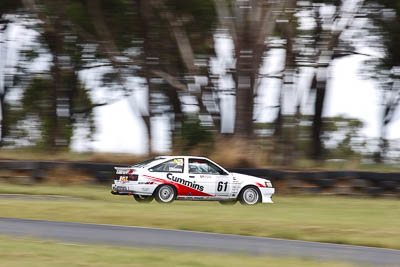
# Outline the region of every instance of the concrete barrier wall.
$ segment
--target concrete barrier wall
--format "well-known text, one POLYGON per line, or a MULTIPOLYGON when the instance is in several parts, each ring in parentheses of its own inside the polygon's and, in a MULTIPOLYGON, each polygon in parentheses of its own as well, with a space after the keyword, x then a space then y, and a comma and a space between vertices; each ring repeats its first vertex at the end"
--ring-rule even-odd
MULTIPOLYGON (((271 180, 277 189, 277 192, 286 193, 311 193, 328 194, 351 195, 392 196, 400 196, 400 172, 391 172, 387 173, 359 171, 291 171, 272 169, 240 168, 233 168, 228 171, 251 175, 271 180)), ((91 177, 93 182, 102 183, 111 183, 114 177, 114 167, 122 167, 127 165, 121 165, 109 163, 67 162, 37 161, 0 161, 0 177, 11 179, 16 173, 34 182, 40 182, 54 169, 61 168, 69 170, 82 172, 91 177)))

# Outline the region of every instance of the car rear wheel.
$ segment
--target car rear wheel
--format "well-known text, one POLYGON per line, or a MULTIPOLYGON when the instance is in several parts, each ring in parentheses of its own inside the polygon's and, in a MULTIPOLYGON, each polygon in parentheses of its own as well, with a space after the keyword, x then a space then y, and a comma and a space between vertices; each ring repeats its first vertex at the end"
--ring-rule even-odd
POLYGON ((137 202, 142 203, 148 203, 150 202, 155 198, 151 195, 135 195, 137 194, 133 195, 134 198, 137 202))
POLYGON ((241 204, 248 205, 254 205, 258 203, 261 199, 261 196, 258 189, 254 186, 248 186, 243 189, 239 196, 239 200, 241 204))
POLYGON ((174 187, 170 185, 165 184, 160 186, 156 189, 155 196, 154 196, 157 202, 162 203, 171 203, 176 197, 176 191, 174 187))

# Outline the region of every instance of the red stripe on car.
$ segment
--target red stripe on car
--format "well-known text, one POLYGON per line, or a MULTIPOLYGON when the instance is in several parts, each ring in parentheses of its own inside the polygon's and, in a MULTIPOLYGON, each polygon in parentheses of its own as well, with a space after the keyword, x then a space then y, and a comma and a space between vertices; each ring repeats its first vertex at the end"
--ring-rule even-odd
POLYGON ((178 193, 178 196, 214 196, 189 187, 172 181, 163 179, 161 178, 154 177, 147 175, 143 175, 147 178, 163 183, 170 184, 174 185, 177 189, 178 193))
POLYGON ((257 183, 255 184, 259 187, 265 187, 265 186, 259 183, 257 183))

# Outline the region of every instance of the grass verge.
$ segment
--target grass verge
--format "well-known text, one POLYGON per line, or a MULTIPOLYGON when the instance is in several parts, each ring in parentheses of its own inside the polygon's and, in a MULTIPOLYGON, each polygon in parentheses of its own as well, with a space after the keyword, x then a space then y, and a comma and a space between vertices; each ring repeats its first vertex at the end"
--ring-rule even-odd
POLYGON ((256 257, 247 255, 207 253, 202 252, 198 253, 167 250, 140 249, 117 247, 94 245, 87 245, 69 244, 52 241, 27 239, 19 239, 0 236, 0 266, 14 267, 25 266, 100 266, 163 266, 228 266, 262 266, 311 267, 315 266, 330 267, 345 267, 356 266, 348 264, 335 262, 323 262, 309 259, 289 258, 256 257))
POLYGON ((238 204, 233 206, 224 206, 216 202, 204 202, 176 201, 170 205, 164 205, 153 202, 149 204, 140 204, 134 201, 132 197, 110 195, 110 188, 95 186, 91 187, 21 186, 5 184, 0 184, 0 193, 47 194, 81 197, 79 201, 30 200, 18 199, 0 199, 0 216, 8 217, 94 223, 158 227, 163 228, 246 235, 336 243, 362 245, 400 249, 400 201, 392 199, 369 199, 338 197, 306 196, 274 196, 275 205, 242 206, 238 204))

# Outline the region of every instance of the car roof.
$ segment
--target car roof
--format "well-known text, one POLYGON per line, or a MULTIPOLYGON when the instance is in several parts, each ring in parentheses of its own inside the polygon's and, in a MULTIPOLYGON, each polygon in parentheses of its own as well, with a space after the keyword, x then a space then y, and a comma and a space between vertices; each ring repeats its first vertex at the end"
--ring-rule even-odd
POLYGON ((175 155, 173 156, 159 156, 155 158, 159 158, 171 159, 176 158, 192 158, 205 159, 209 159, 205 157, 195 156, 185 156, 179 155, 175 155))
POLYGON ((195 156, 191 156, 175 155, 173 156, 158 156, 154 158, 159 160, 155 161, 157 162, 153 162, 146 166, 146 168, 150 168, 153 167, 158 164, 162 161, 178 158, 188 158, 203 159, 208 160, 212 162, 225 171, 229 173, 228 171, 221 166, 214 162, 212 160, 205 157, 195 156))

